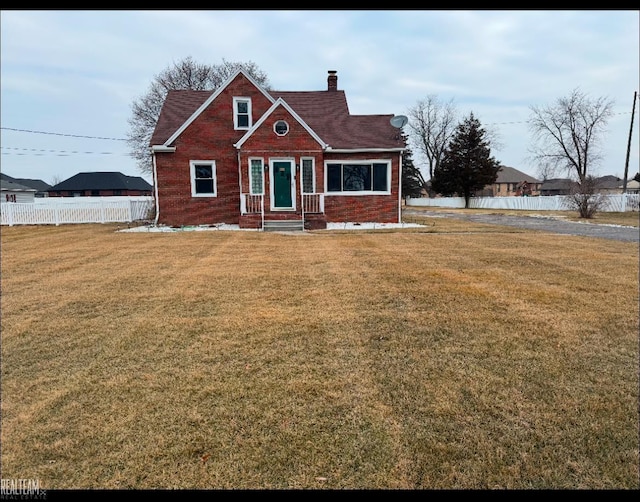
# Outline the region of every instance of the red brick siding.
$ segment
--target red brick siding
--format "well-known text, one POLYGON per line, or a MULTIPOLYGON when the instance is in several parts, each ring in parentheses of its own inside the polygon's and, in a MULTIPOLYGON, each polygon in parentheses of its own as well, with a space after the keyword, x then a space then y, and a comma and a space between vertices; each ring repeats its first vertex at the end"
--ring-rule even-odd
POLYGON ((325 194, 325 210, 327 222, 368 222, 395 223, 399 222, 399 180, 398 176, 399 164, 399 153, 379 153, 360 153, 347 156, 339 153, 325 155, 325 161, 364 160, 391 160, 391 195, 359 195, 355 196, 325 194))
MULTIPOLYGON (((176 153, 156 153, 156 169, 159 203, 159 222, 172 226, 226 223, 252 227, 259 223, 254 216, 240 217, 240 180, 242 184, 242 193, 249 193, 249 158, 260 157, 267 167, 273 158, 293 159, 294 165, 301 166, 301 157, 314 157, 315 163, 316 193, 324 193, 324 164, 326 160, 369 159, 392 159, 391 194, 364 196, 325 195, 326 221, 383 222, 399 222, 398 187, 399 153, 323 154, 320 144, 302 127, 284 107, 277 108, 243 145, 239 156, 233 145, 247 132, 233 130, 233 97, 250 97, 252 101, 252 119, 254 123, 268 110, 272 103, 240 74, 185 130, 175 142, 176 153), (217 197, 191 197, 190 164, 192 160, 215 161, 217 197), (273 130, 273 123, 283 119, 289 124, 289 132, 284 136, 277 136, 273 130), (241 167, 241 181, 238 168, 239 160, 241 167)), ((279 212, 270 214, 270 198, 269 169, 264 172, 265 217, 300 218, 301 208, 301 172, 296 169, 295 190, 297 214, 279 212)), ((325 218, 321 217, 316 225, 324 225, 325 218)))
MULTIPOLYGON (((270 219, 299 219, 301 215, 301 173, 300 169, 302 157, 314 157, 316 168, 322 164, 322 153, 321 146, 293 116, 283 107, 278 107, 266 120, 262 125, 242 146, 240 158, 242 166, 242 187, 243 193, 249 193, 249 158, 262 158, 264 163, 267 168, 264 173, 264 191, 265 197, 264 204, 265 210, 270 219), (270 212, 270 162, 274 159, 291 159, 294 165, 295 173, 295 197, 296 215, 288 216, 292 213, 270 212), (289 126, 289 132, 283 136, 279 136, 274 132, 273 127, 278 120, 285 120, 289 126)), ((317 191, 321 190, 322 186, 317 186, 317 191)))
POLYGON ((272 103, 243 76, 239 75, 183 132, 173 145, 177 148, 175 153, 156 153, 156 165, 159 207, 159 222, 173 226, 223 223, 239 224, 240 202, 237 152, 233 146, 247 131, 233 129, 233 97, 252 97, 252 118, 255 123, 272 103), (190 160, 213 160, 216 164, 216 197, 191 197, 190 160))

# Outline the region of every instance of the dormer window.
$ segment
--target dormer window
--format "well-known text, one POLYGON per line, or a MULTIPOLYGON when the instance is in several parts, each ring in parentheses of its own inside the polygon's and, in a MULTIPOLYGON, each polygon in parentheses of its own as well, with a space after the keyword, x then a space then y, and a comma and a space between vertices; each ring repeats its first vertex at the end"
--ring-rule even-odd
POLYGON ((286 135, 288 133, 289 127, 286 121, 282 120, 280 120, 274 123, 274 130, 277 135, 282 136, 286 135))
POLYGON ((251 98, 233 97, 234 115, 234 129, 239 130, 247 130, 252 126, 251 115, 251 98))

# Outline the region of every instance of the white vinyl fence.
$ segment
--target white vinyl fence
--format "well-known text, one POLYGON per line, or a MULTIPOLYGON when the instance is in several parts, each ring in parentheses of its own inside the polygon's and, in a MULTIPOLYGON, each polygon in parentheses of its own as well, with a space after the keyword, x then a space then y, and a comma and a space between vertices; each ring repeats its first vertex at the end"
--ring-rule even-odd
MULTIPOLYGON (((551 210, 570 210, 568 203, 568 196, 556 196, 514 197, 472 197, 469 204, 470 208, 480 208, 522 210, 536 210, 540 211, 551 210)), ((601 195, 606 201, 600 210, 606 212, 640 211, 640 194, 618 194, 614 195, 601 195)), ((465 208, 465 201, 463 197, 441 197, 437 198, 406 198, 406 206, 465 208)))
POLYGON ((139 197, 115 196, 113 197, 58 197, 36 198, 33 203, 1 203, 0 213, 2 225, 24 225, 90 223, 130 222, 147 219, 154 206, 154 197, 137 196, 139 197))

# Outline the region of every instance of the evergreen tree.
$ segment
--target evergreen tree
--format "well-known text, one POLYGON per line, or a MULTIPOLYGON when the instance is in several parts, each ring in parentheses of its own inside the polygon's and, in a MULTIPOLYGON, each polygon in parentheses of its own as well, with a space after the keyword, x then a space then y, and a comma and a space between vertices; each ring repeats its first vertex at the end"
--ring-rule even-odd
MULTIPOLYGON (((403 152, 402 162, 402 197, 421 197, 423 189, 426 188, 426 184, 421 172, 413 163, 412 152, 409 147, 403 152)), ((403 132, 403 136, 406 143, 407 137, 403 132)))
POLYGON ((500 163, 491 156, 490 142, 486 136, 486 131, 482 128, 478 119, 471 113, 469 117, 459 124, 453 137, 445 150, 441 163, 434 171, 434 175, 431 181, 433 190, 445 196, 457 195, 465 197, 465 208, 469 208, 469 201, 476 191, 482 190, 486 186, 495 183, 500 169, 500 163))

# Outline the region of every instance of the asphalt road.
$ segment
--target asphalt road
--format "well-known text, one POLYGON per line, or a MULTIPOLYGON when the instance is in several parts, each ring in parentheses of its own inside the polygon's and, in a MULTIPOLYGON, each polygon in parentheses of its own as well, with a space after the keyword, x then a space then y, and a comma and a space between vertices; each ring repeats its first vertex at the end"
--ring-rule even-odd
POLYGON ((415 211, 405 208, 404 214, 422 215, 433 217, 448 217, 488 224, 502 225, 546 232, 607 239, 630 242, 640 242, 640 229, 636 227, 631 227, 566 221, 554 218, 523 216, 515 216, 500 214, 466 214, 437 211, 415 211))

